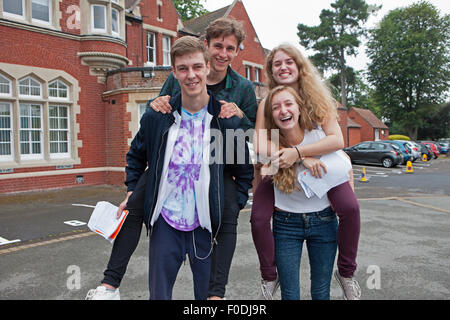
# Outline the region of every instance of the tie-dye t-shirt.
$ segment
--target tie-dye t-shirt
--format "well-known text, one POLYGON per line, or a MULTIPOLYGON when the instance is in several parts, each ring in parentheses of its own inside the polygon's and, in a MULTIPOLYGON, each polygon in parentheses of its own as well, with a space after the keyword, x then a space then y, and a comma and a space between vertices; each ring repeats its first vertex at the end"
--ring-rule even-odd
POLYGON ((167 223, 177 230, 185 231, 189 231, 193 230, 199 226, 194 185, 194 181, 198 181, 199 177, 202 159, 203 155, 202 148, 203 135, 205 127, 204 121, 207 107, 194 114, 193 115, 182 108, 181 121, 177 139, 175 143, 169 166, 168 177, 168 183, 174 187, 174 188, 165 201, 162 208, 161 213, 167 223))

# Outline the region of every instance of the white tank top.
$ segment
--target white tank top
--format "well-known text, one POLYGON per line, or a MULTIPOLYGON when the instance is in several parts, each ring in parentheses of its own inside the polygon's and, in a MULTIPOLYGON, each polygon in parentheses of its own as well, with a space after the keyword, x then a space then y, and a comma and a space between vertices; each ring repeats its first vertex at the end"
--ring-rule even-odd
MULTIPOLYGON (((289 194, 281 191, 274 185, 275 207, 288 212, 299 213, 318 212, 330 206, 330 203, 326 195, 319 199, 315 194, 309 198, 307 198, 300 185, 296 177, 295 182, 298 189, 289 194)), ((310 144, 320 140, 326 136, 320 125, 317 128, 310 131, 305 130, 304 139, 298 146, 310 144)), ((297 168, 296 176, 300 170, 300 172, 307 169, 302 165, 297 168)))

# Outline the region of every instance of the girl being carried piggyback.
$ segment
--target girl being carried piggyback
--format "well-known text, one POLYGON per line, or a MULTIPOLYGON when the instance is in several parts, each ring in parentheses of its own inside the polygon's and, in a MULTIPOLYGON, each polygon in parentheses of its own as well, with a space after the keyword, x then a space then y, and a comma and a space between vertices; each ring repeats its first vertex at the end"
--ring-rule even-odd
MULTIPOLYGON (((273 177, 273 186, 271 177, 265 176, 255 189, 251 218, 252 234, 259 260, 262 279, 261 286, 262 297, 270 300, 281 281, 282 295, 285 299, 298 298, 297 294, 291 295, 286 286, 298 284, 296 279, 283 278, 283 249, 276 254, 280 244, 286 243, 280 237, 280 225, 275 222, 287 211, 289 217, 296 218, 314 212, 318 222, 325 220, 317 217, 318 212, 328 209, 326 219, 333 221, 334 211, 327 208, 331 205, 339 217, 339 225, 337 230, 338 266, 335 276, 342 288, 346 299, 359 299, 360 295, 359 285, 353 276, 356 269, 356 258, 360 228, 360 215, 358 203, 350 182, 343 183, 329 190, 326 197, 320 199, 306 198, 297 185, 296 178, 299 168, 308 169, 313 176, 321 178, 322 172, 326 173, 326 167, 320 160, 313 157, 329 154, 343 148, 343 138, 337 119, 337 112, 335 103, 312 63, 300 53, 298 49, 288 44, 284 44, 272 50, 267 59, 266 71, 270 89, 283 85, 270 93, 261 103, 258 109, 255 140, 255 151, 260 154, 268 154, 277 159, 271 163, 281 168, 273 177), (266 131, 270 133, 270 129, 279 129, 281 150, 273 150, 273 144, 268 143, 266 131), (286 112, 287 105, 272 101, 284 96, 289 102, 289 111, 277 118, 275 113, 286 112), (271 233, 270 221, 274 213, 274 238, 271 233), (294 164, 302 161, 300 166, 294 164)), ((328 293, 313 294, 313 298, 329 298, 329 286, 328 273, 331 277, 334 254, 331 247, 327 257, 332 260, 330 270, 323 271, 322 280, 316 280, 327 288, 328 293)), ((290 257, 299 263, 301 254, 296 246, 295 257, 290 257)), ((305 240, 309 239, 298 239, 301 243, 305 240)), ((333 238, 332 232, 329 237, 333 238)))

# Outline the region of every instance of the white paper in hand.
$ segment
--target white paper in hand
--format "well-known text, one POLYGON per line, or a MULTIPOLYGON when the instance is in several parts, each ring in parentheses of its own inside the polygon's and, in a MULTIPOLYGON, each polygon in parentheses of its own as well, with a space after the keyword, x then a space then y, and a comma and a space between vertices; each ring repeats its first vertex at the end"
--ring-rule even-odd
POLYGON ((116 215, 119 208, 110 203, 105 201, 101 201, 97 203, 88 223, 88 226, 90 230, 102 236, 110 242, 113 243, 123 224, 128 214, 128 210, 124 210, 120 218, 116 220, 116 215))
POLYGON ((309 198, 314 194, 319 198, 321 198, 332 188, 349 180, 349 172, 352 168, 351 163, 347 157, 343 153, 340 149, 339 151, 324 155, 319 159, 325 164, 327 171, 326 175, 322 171, 322 178, 317 178, 313 177, 308 169, 298 173, 298 180, 306 196, 309 198))

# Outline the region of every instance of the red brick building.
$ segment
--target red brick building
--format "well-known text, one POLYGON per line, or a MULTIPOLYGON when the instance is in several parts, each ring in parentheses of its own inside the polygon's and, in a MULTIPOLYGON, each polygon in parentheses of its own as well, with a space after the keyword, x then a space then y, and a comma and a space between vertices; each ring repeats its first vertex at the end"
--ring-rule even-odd
POLYGON ((389 128, 380 120, 369 110, 355 107, 351 107, 347 114, 350 125, 349 128, 355 128, 360 127, 359 134, 355 132, 354 136, 351 141, 349 139, 349 146, 350 146, 363 141, 371 141, 388 140, 389 134, 389 128))
MULTIPOLYGON (((156 96, 170 71, 170 46, 178 37, 188 34, 200 36, 206 26, 200 28, 191 20, 188 27, 184 25, 170 0, 1 0, 0 7, 0 193, 73 186, 80 184, 123 184, 124 177, 125 155, 132 138, 138 129, 140 116, 148 99, 156 96)), ((233 68, 243 75, 258 83, 264 81, 262 71, 265 55, 241 1, 235 1, 220 12, 222 16, 231 16, 243 21, 247 36, 238 58, 233 64, 233 68)))
MULTIPOLYGON (((230 5, 199 18, 183 23, 170 0, 0 0, 0 193, 52 188, 69 187, 79 185, 113 184, 122 185, 124 180, 125 156, 132 138, 138 130, 140 117, 144 111, 146 102, 157 95, 170 71, 170 49, 173 42, 183 35, 201 36, 208 23, 219 17, 233 17, 242 21, 247 35, 232 66, 240 74, 254 82, 257 95, 260 99, 265 93, 263 68, 265 59, 264 51, 241 0, 235 0, 230 5)), ((347 131, 345 120, 341 125, 347 131)), ((366 125, 360 124, 362 133, 366 125)))

